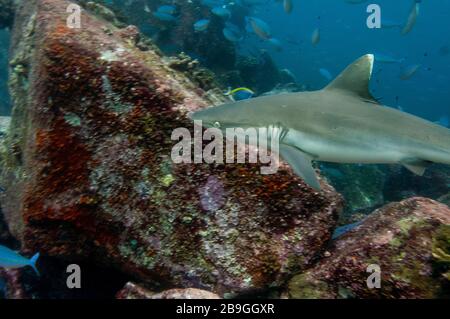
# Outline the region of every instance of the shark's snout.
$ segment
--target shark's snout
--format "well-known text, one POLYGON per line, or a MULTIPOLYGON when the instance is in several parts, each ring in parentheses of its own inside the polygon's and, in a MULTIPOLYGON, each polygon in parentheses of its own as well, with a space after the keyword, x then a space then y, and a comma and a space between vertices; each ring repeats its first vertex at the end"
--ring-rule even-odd
POLYGON ((210 109, 203 109, 205 110, 195 111, 197 112, 192 112, 188 114, 188 118, 194 121, 202 121, 206 123, 207 122, 213 122, 216 120, 214 114, 214 112, 210 109))
POLYGON ((201 111, 189 112, 187 116, 190 120, 194 121, 198 121, 202 120, 203 121, 207 120, 208 117, 206 115, 206 110, 199 110, 201 111))

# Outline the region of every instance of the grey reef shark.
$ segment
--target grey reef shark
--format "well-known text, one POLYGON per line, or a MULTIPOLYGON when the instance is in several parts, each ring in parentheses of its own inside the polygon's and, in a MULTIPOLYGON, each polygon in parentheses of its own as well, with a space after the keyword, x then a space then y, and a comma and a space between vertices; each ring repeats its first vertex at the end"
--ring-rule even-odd
POLYGON ((370 93, 369 84, 373 69, 374 56, 369 54, 360 58, 344 70, 338 77, 322 90, 310 92, 290 93, 261 97, 212 107, 190 114, 191 120, 202 120, 202 125, 206 127, 220 126, 221 131, 227 128, 269 128, 277 131, 269 135, 279 137, 279 154, 305 182, 316 190, 320 190, 320 185, 311 161, 318 161, 338 163, 389 164, 399 163, 417 175, 423 175, 427 167, 433 163, 450 164, 450 130, 441 126, 423 119, 380 104, 370 93))

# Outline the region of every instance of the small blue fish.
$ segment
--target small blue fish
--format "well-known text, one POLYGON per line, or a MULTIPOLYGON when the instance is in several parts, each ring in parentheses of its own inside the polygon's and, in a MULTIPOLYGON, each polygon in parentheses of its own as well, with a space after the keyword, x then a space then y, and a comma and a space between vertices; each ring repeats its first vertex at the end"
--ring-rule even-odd
POLYGON ((336 228, 333 234, 332 238, 333 240, 338 238, 352 230, 361 225, 363 221, 360 221, 358 222, 346 225, 336 228))
POLYGON ((237 42, 241 41, 243 37, 242 36, 239 31, 238 29, 236 32, 236 30, 227 26, 223 30, 223 34, 226 39, 231 42, 237 42))
POLYGON ((313 45, 314 46, 318 45, 321 39, 321 33, 320 28, 316 28, 313 32, 311 37, 311 41, 313 45))
POLYGON ((264 21, 260 19, 253 17, 246 17, 248 27, 246 29, 250 29, 263 40, 267 40, 271 38, 271 30, 268 24, 264 21))
POLYGON ((292 13, 293 9, 293 4, 292 0, 284 0, 283 3, 284 11, 288 14, 292 13))
POLYGON ((411 65, 403 69, 400 75, 400 79, 403 80, 408 80, 412 78, 418 71, 421 67, 421 65, 419 64, 413 64, 415 65, 411 65))
POLYGON ((197 32, 202 32, 207 30, 209 26, 211 20, 203 19, 198 21, 194 24, 194 30, 197 32))
POLYGON ((237 88, 233 90, 230 89, 229 92, 225 93, 226 96, 230 96, 234 101, 240 101, 250 99, 254 97, 255 93, 251 90, 247 88, 241 87, 242 88, 237 88))
POLYGON ((333 77, 332 75, 328 70, 324 68, 320 68, 319 71, 322 76, 328 81, 331 81, 333 77))
POLYGON ((161 5, 156 11, 156 12, 163 13, 170 15, 174 15, 176 11, 176 8, 174 6, 168 5, 161 5))
POLYGON ((159 20, 169 22, 175 21, 176 19, 176 17, 175 17, 170 14, 169 14, 162 12, 155 12, 154 11, 153 16, 159 20))
POLYGON ((0 267, 5 268, 9 268, 14 269, 29 266, 33 268, 37 275, 41 275, 36 267, 36 263, 40 255, 39 253, 35 254, 31 259, 27 259, 16 252, 4 246, 0 245, 0 267))

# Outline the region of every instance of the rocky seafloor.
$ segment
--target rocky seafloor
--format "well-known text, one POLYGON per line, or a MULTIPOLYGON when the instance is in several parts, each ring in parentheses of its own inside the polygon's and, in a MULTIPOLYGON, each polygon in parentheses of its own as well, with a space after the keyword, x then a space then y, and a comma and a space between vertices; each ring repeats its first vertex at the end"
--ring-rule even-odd
POLYGON ((223 103, 225 98, 213 74, 185 55, 169 58, 134 26, 120 23, 113 12, 96 4, 88 4, 82 15, 82 29, 70 29, 66 22, 68 0, 29 0, 18 4, 12 34, 9 83, 13 110, 11 119, 2 119, 1 176, 1 204, 0 243, 17 249, 29 257, 38 250, 42 256, 38 264, 41 276, 37 277, 31 269, 1 270, 0 277, 5 283, 2 293, 6 298, 235 298, 249 296, 284 298, 436 298, 449 296, 450 234, 449 186, 450 174, 448 168, 434 167, 422 179, 396 167, 362 166, 320 166, 322 192, 312 190, 285 165, 277 175, 259 175, 260 165, 174 164, 170 159, 173 129, 179 127, 194 129, 186 114, 211 105, 223 103), (68 289, 66 267, 70 264, 80 264, 83 276, 82 289, 68 289), (368 265, 380 265, 382 277, 381 289, 369 289, 366 283, 368 265), (360 220, 360 225, 336 239, 332 236, 337 226, 360 220))

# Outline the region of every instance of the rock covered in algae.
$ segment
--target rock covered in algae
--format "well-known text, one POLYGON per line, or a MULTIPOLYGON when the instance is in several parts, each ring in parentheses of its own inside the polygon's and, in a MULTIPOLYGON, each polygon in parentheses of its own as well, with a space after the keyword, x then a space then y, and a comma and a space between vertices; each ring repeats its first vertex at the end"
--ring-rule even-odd
MULTIPOLYGON (((6 149, 4 143, 4 139, 5 139, 10 122, 10 117, 2 116, 0 118, 0 154, 6 154, 6 149)), ((14 241, 9 232, 6 224, 4 221, 3 215, 0 206, 0 244, 8 244, 14 241)), ((0 203, 5 199, 3 186, 0 183, 0 203)), ((0 163, 0 175, 2 172, 2 166, 0 163)))
POLYGON ((430 298, 449 297, 450 243, 450 209, 444 205, 429 199, 421 198, 413 198, 401 202, 388 205, 378 210, 365 220, 363 224, 351 231, 335 242, 334 246, 319 263, 307 271, 293 278, 289 284, 289 294, 291 298, 430 298), (369 265, 378 265, 381 272, 381 288, 368 288, 367 279, 372 273, 367 271, 369 265))
POLYGON ((7 299, 28 299, 29 297, 23 286, 23 283, 21 271, 16 269, 0 269, 0 299, 4 298, 7 299))
POLYGON ((320 194, 309 188, 287 168, 282 168, 277 175, 259 175, 260 165, 173 164, 170 157, 174 142, 170 139, 173 129, 183 127, 194 129, 185 114, 225 100, 222 95, 199 88, 182 73, 173 69, 155 48, 149 45, 144 52, 136 44, 135 28, 118 29, 103 19, 83 10, 81 29, 69 29, 66 24, 68 0, 30 0, 22 3, 18 11, 13 35, 10 84, 14 106, 11 128, 6 143, 2 179, 8 201, 3 202, 3 210, 10 229, 26 249, 64 260, 88 260, 117 270, 142 282, 157 283, 162 288, 198 288, 220 293, 241 293, 279 286, 294 273, 304 269, 329 240, 342 206, 341 197, 325 182, 320 194))
POLYGON ((128 282, 122 290, 117 293, 117 299, 221 299, 218 295, 207 291, 193 288, 179 289, 172 289, 159 293, 155 293, 139 285, 132 282, 128 282))

